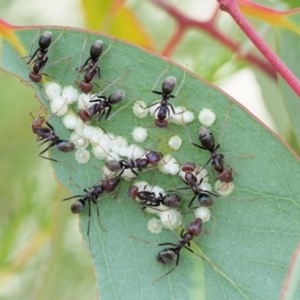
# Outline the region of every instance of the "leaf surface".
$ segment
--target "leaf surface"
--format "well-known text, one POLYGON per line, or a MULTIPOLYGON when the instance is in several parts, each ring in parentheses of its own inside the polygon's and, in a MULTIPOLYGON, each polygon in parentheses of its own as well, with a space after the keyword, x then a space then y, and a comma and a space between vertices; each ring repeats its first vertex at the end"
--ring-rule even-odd
MULTIPOLYGON (((87 205, 80 217, 80 227, 87 248, 93 261, 101 299, 273 299, 278 297, 292 253, 297 246, 300 229, 299 223, 300 205, 299 199, 300 189, 299 183, 300 177, 299 163, 295 156, 271 133, 246 111, 230 98, 211 85, 187 71, 185 81, 177 97, 171 100, 175 106, 182 105, 195 114, 195 120, 187 126, 194 142, 198 143, 197 134, 200 124, 197 118, 200 108, 210 108, 217 114, 217 122, 211 127, 217 141, 221 140, 220 152, 227 157, 226 161, 234 170, 235 191, 231 196, 238 199, 215 198, 215 203, 211 210, 212 218, 191 248, 207 260, 203 260, 185 249, 181 251, 179 265, 173 272, 152 285, 152 281, 173 268, 156 263, 155 256, 162 249, 129 236, 134 236, 156 243, 175 243, 179 237, 179 231, 174 234, 166 229, 157 236, 149 233, 146 222, 154 216, 142 213, 139 206, 126 195, 130 182, 122 180, 115 195, 106 195, 98 201, 101 223, 105 229, 99 225, 96 206, 92 205, 90 232, 90 251, 87 238, 88 210, 87 205)), ((49 64, 62 58, 71 57, 43 70, 50 76, 44 76, 45 82, 54 79, 63 86, 74 85, 79 75, 69 66, 78 67, 82 51, 82 46, 86 39, 85 59, 88 55, 90 45, 97 39, 103 40, 105 49, 112 45, 99 63, 102 79, 96 81, 102 88, 123 74, 128 73, 108 91, 107 95, 118 89, 123 89, 127 95, 122 102, 113 106, 113 112, 135 98, 140 98, 149 105, 160 97, 151 93, 151 88, 160 74, 167 69, 165 76, 171 75, 177 77, 177 88, 184 75, 184 69, 155 55, 121 41, 105 36, 76 29, 55 27, 39 28, 26 27, 10 29, 24 49, 29 49, 35 36, 45 30, 50 30, 55 38, 63 34, 49 53, 49 64)), ((134 143, 131 133, 134 127, 141 126, 148 129, 148 137, 142 147, 174 156, 180 165, 189 160, 203 164, 210 158, 209 153, 190 144, 185 129, 181 125, 169 124, 168 129, 153 127, 153 116, 149 115, 144 119, 135 118, 131 103, 109 121, 101 120, 101 125, 110 133, 125 137, 130 145, 134 143), (182 138, 183 144, 179 151, 173 151, 168 145, 169 138, 176 134, 182 138)), ((71 153, 63 153, 54 148, 50 152, 50 156, 65 163, 52 163, 57 179, 75 195, 84 193, 77 185, 87 189, 103 177, 101 169, 105 161, 96 159, 93 155, 87 164, 78 164, 71 153)), ((20 47, 15 49, 7 38, 1 38, 0 67, 26 81, 30 70, 25 61, 19 58, 20 47)), ((138 179, 163 187, 165 191, 185 186, 178 176, 166 175, 154 169, 140 173, 138 179)), ((195 217, 186 207, 193 195, 191 191, 183 190, 183 208, 185 229, 195 217)), ((60 118, 55 116, 48 121, 54 126, 57 135, 67 140, 72 132, 65 128, 60 118)), ((35 88, 38 99, 48 108, 49 102, 40 85, 30 82, 26 83, 35 88)), ((211 184, 216 182, 209 166, 211 184)), ((68 207, 72 200, 60 204, 68 207)), ((94 83, 94 93, 99 90, 94 83)), ((155 89, 160 89, 161 81, 155 89)))

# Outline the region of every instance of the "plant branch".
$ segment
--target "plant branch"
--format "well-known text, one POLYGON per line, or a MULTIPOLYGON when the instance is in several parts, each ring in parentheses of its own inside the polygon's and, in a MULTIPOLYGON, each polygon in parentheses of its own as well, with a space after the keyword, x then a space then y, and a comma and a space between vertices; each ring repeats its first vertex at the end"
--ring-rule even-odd
POLYGON ((276 73, 273 67, 266 61, 250 53, 239 53, 241 46, 240 44, 221 32, 215 25, 215 23, 217 12, 214 13, 210 20, 204 22, 196 20, 186 16, 174 6, 164 0, 152 0, 150 1, 163 9, 177 21, 178 25, 177 31, 174 34, 170 40, 162 51, 162 55, 169 56, 173 52, 175 48, 178 44, 185 32, 189 28, 195 28, 200 29, 216 39, 218 41, 237 53, 240 59, 244 59, 251 63, 263 71, 272 78, 276 80, 276 73))
POLYGON ((274 67, 277 71, 295 92, 300 97, 300 83, 297 78, 277 55, 272 50, 263 39, 257 32, 253 26, 248 21, 241 12, 238 6, 238 0, 217 0, 220 4, 220 9, 225 11, 231 15, 231 16, 243 31, 258 49, 274 67))

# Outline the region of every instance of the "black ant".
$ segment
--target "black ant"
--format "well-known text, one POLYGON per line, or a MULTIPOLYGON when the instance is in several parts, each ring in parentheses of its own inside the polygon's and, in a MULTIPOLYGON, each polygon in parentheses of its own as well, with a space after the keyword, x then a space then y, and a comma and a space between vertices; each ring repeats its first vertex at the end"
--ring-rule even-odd
POLYGON ((105 113, 106 109, 108 108, 105 118, 106 121, 109 116, 112 108, 111 104, 112 105, 118 103, 124 99, 125 95, 124 91, 120 90, 118 90, 111 94, 108 98, 104 96, 100 96, 96 95, 97 96, 88 102, 97 102, 89 108, 80 110, 78 114, 79 114, 79 116, 83 122, 87 122, 91 120, 91 118, 95 116, 96 121, 99 122, 105 113))
POLYGON ((156 259, 159 263, 164 264, 169 264, 175 261, 176 261, 175 267, 162 276, 156 279, 153 283, 154 283, 163 277, 171 273, 171 272, 175 270, 179 263, 180 253, 181 249, 184 248, 188 250, 198 256, 204 259, 204 258, 199 255, 196 254, 190 247, 190 242, 193 238, 194 236, 198 236, 200 233, 202 229, 202 223, 203 225, 202 219, 198 218, 192 222, 188 227, 186 232, 184 234, 184 230, 183 228, 180 235, 181 239, 176 243, 178 244, 172 243, 161 243, 157 245, 160 246, 165 246, 169 245, 174 247, 172 248, 167 248, 162 250, 157 254, 156 259))
MULTIPOLYGON (((117 177, 109 178, 104 179, 106 180, 101 180, 101 184, 96 184, 91 187, 90 190, 84 189, 83 190, 86 194, 81 195, 77 195, 62 199, 61 201, 64 201, 76 198, 80 198, 81 199, 75 201, 71 206, 71 210, 73 214, 77 214, 81 213, 87 201, 89 210, 88 211, 88 222, 87 235, 89 239, 90 222, 91 212, 91 202, 97 204, 97 200, 102 193, 105 192, 109 193, 114 191, 120 181, 120 176, 115 176, 117 177)), ((97 209, 97 214, 100 221, 100 216, 98 206, 96 205, 97 209)))
MULTIPOLYGON (((100 69, 98 65, 100 56, 101 56, 103 49, 103 41, 101 40, 96 40, 93 44, 90 49, 90 55, 82 65, 78 68, 77 69, 79 73, 81 73, 86 72, 82 81, 80 81, 79 86, 82 91, 82 92, 87 93, 91 92, 93 87, 91 83, 97 74, 100 80, 101 76, 100 71, 100 69)), ((84 45, 85 47, 85 42, 84 45)))
POLYGON ((106 166, 110 172, 120 172, 118 176, 122 175, 126 169, 130 169, 133 174, 137 176, 138 176, 138 173, 133 169, 137 168, 140 171, 148 166, 149 164, 154 165, 156 164, 162 159, 163 155, 162 153, 153 151, 150 151, 145 154, 145 158, 141 158, 126 160, 121 160, 117 161, 115 160, 110 160, 106 162, 106 166))
POLYGON ((56 160, 41 155, 51 148, 56 146, 58 150, 62 151, 63 152, 69 152, 73 151, 75 147, 74 143, 69 141, 60 139, 55 133, 54 129, 51 125, 51 124, 46 121, 44 117, 39 117, 32 122, 31 126, 33 133, 35 133, 38 137, 37 136, 37 141, 43 141, 37 146, 41 146, 47 142, 51 143, 43 150, 39 153, 39 156, 45 159, 52 160, 50 161, 60 162, 56 160), (46 122, 47 127, 43 127, 43 124, 46 122))
MULTIPOLYGON (((205 207, 213 205, 213 200, 211 196, 209 195, 215 195, 213 196, 219 197, 218 195, 206 190, 200 189, 200 185, 204 179, 202 177, 198 183, 198 178, 192 172, 196 171, 196 167, 194 163, 185 163, 182 167, 182 171, 185 172, 185 177, 184 175, 183 181, 190 187, 194 194, 194 196, 190 201, 188 207, 189 208, 190 208, 193 202, 198 195, 198 200, 200 205, 205 207)), ((184 187, 182 188, 178 188, 174 190, 177 190, 188 189, 188 187, 184 187)))
POLYGON ((224 182, 229 183, 233 181, 232 173, 232 169, 228 169, 224 168, 224 156, 221 154, 217 153, 217 149, 220 147, 220 143, 215 146, 215 141, 213 133, 208 129, 205 127, 201 127, 199 130, 198 135, 201 146, 197 144, 193 143, 192 144, 197 147, 210 152, 211 156, 211 157, 203 167, 204 168, 211 160, 213 169, 219 173, 217 177, 220 181, 224 182))
POLYGON ((181 198, 178 194, 174 193, 170 194, 166 194, 164 197, 160 192, 158 198, 154 192, 146 191, 139 191, 139 188, 136 186, 131 186, 128 191, 128 195, 134 200, 137 198, 141 200, 139 204, 143 205, 142 210, 143 210, 148 207, 157 207, 161 204, 167 207, 172 208, 178 208, 181 203, 181 198))
MULTIPOLYGON (((180 90, 184 81, 184 79, 182 81, 175 95, 171 94, 175 87, 176 83, 176 78, 172 76, 168 76, 163 82, 162 87, 162 91, 155 91, 154 88, 157 84, 161 77, 165 72, 165 70, 158 78, 154 85, 152 89, 152 93, 160 95, 162 95, 162 98, 160 102, 156 102, 148 106, 142 108, 146 109, 156 105, 160 104, 155 110, 153 114, 153 115, 158 111, 157 115, 158 119, 155 119, 154 123, 159 127, 164 128, 162 127, 167 127, 168 123, 168 120, 166 120, 167 114, 170 118, 170 107, 173 113, 174 114, 179 114, 184 112, 176 113, 173 106, 173 105, 169 102, 170 98, 175 98, 180 90)), ((184 74, 184 78, 185 78, 185 72, 184 74)))
MULTIPOLYGON (((51 43, 52 39, 52 34, 50 31, 46 31, 40 36, 39 41, 39 48, 32 54, 30 54, 32 49, 32 45, 28 56, 22 57, 23 58, 29 58, 29 59, 26 64, 33 64, 33 70, 29 73, 29 77, 33 82, 37 83, 41 81, 42 77, 43 74, 41 73, 45 66, 48 60, 48 54, 50 49, 49 47, 51 43), (35 60, 33 59, 36 58, 35 60)), ((56 39, 52 45, 53 48, 53 46, 60 37, 62 33, 61 33, 57 39, 56 39)))
MULTIPOLYGON (((112 107, 112 105, 118 103, 123 100, 125 96, 125 92, 121 90, 116 91, 109 96, 110 97, 102 96, 102 94, 123 77, 129 72, 127 70, 125 73, 112 82, 101 91, 95 95, 88 101, 91 102, 97 102, 90 107, 86 109, 81 109, 78 114, 82 121, 84 122, 88 122, 90 121, 92 117, 96 116, 96 121, 99 122, 105 113, 106 109, 108 109, 105 118, 106 121, 110 115, 112 107)), ((102 127, 101 128, 104 130, 102 127)))

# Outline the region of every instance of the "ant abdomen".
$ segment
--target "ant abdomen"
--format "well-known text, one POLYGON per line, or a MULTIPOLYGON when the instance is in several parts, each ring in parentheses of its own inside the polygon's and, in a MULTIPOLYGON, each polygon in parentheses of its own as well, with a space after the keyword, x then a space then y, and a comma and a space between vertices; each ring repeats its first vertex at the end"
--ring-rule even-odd
POLYGON ((122 101, 125 96, 125 92, 123 90, 119 90, 117 91, 116 91, 108 97, 108 101, 110 104, 114 104, 119 102, 122 101))
POLYGON ((75 144, 72 142, 71 142, 64 140, 60 140, 58 144, 57 143, 57 147, 60 151, 65 152, 70 152, 74 150, 75 148, 75 144))
POLYGON ((122 168, 122 166, 121 166, 119 161, 113 160, 109 160, 106 162, 106 166, 109 171, 113 172, 117 172, 121 170, 122 168))
POLYGON ((180 196, 178 194, 174 193, 173 194, 169 194, 164 197, 162 201, 162 204, 170 208, 178 208, 180 205, 182 200, 180 196))
POLYGON ((162 85, 162 89, 163 93, 168 95, 171 94, 175 87, 176 83, 176 78, 173 76, 168 76, 164 81, 162 85))
POLYGON ((43 49, 47 49, 49 46, 52 40, 52 33, 50 31, 46 31, 40 36, 39 41, 39 47, 43 49))
POLYGON ((198 197, 198 199, 200 206, 205 206, 203 207, 212 206, 214 202, 211 196, 207 194, 203 193, 200 193, 198 197))
POLYGON ((168 248, 161 251, 157 254, 156 259, 159 263, 163 264, 167 264, 171 263, 178 260, 178 254, 176 250, 172 248, 168 248))
POLYGON ((90 51, 90 55, 93 60, 97 60, 100 56, 102 54, 103 48, 103 42, 102 40, 98 40, 96 41, 95 41, 93 45, 91 47, 90 51))
POLYGON ((199 130, 198 134, 199 140, 200 141, 202 146, 209 151, 212 152, 214 151, 215 140, 213 134, 210 130, 205 127, 201 127, 199 130))
POLYGON ((82 211, 85 205, 85 201, 81 200, 78 200, 74 202, 71 206, 71 208, 70 208, 72 213, 75 214, 80 214, 82 211))

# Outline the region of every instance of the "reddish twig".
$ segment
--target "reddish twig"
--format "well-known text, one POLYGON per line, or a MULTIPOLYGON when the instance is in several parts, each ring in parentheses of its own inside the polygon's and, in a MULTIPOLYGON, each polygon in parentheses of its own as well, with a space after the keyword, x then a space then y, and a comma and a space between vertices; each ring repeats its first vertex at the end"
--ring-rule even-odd
POLYGON ((300 97, 300 83, 298 79, 290 70, 272 50, 263 39, 252 26, 244 16, 240 10, 238 6, 238 0, 217 0, 220 4, 220 9, 225 11, 231 15, 231 16, 243 31, 258 49, 266 58, 294 91, 300 97))
POLYGON ((215 25, 215 21, 217 13, 214 13, 211 19, 204 22, 192 19, 186 16, 182 13, 174 6, 164 0, 150 0, 155 4, 166 11, 177 21, 178 25, 178 29, 165 47, 162 52, 163 55, 168 56, 172 53, 174 49, 178 44, 178 43, 187 29, 191 27, 200 29, 213 37, 218 41, 237 53, 239 58, 244 59, 248 61, 259 68, 272 78, 276 80, 276 73, 273 67, 269 63, 250 53, 238 53, 241 47, 239 43, 230 38, 218 30, 215 25))
POLYGON ((299 261, 300 249, 300 245, 298 245, 298 246, 294 253, 293 254, 292 258, 287 275, 286 276, 284 284, 281 293, 279 300, 291 299, 294 299, 295 293, 297 291, 297 287, 299 283, 298 277, 297 274, 299 271, 299 261))

